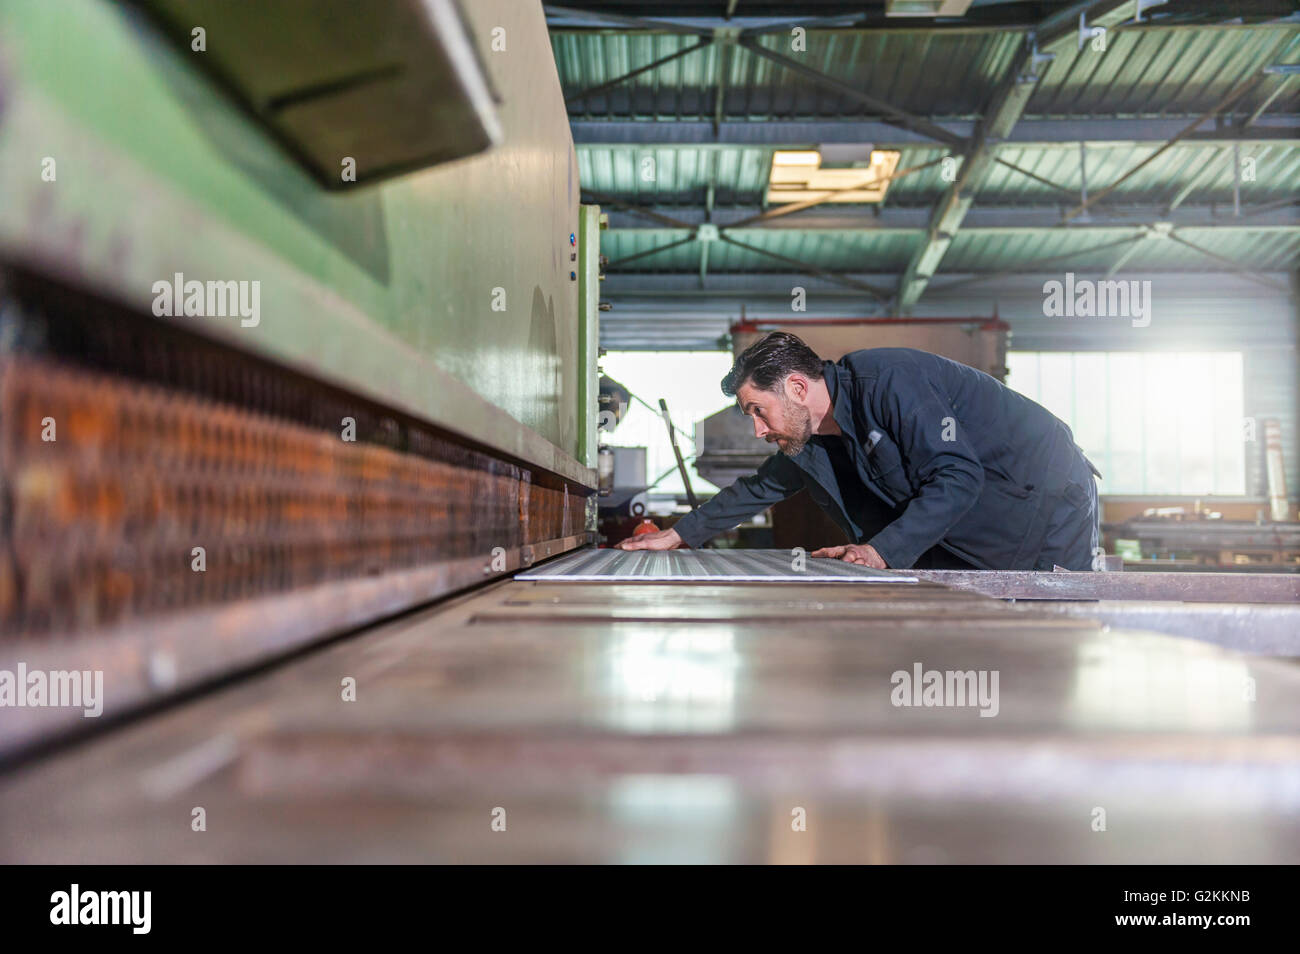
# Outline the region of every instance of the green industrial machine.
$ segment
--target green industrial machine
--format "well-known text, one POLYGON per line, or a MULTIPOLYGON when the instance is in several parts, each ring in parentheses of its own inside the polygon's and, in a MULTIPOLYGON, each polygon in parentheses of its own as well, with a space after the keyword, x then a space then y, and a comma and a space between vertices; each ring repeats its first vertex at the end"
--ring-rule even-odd
MULTIPOLYGON (((130 664, 110 685, 118 710, 586 543, 594 525, 599 209, 580 206, 574 149, 540 2, 403 0, 241 3, 0 0, 0 492, 6 517, 0 548, 0 614, 6 654, 40 651, 51 630, 69 637, 62 647, 102 646, 103 666, 130 664)), ((0 749, 36 740, 62 717, 47 711, 5 723, 0 749)))
MULTIPOLYGON (((576 243, 579 219, 576 161, 540 4, 485 0, 465 5, 482 64, 493 79, 503 143, 481 155, 384 182, 326 191, 308 168, 212 76, 207 62, 223 39, 209 30, 204 52, 180 47, 142 9, 101 0, 42 3, 0 2, 0 253, 149 312, 155 282, 181 272, 188 280, 260 280, 261 320, 255 328, 217 320, 181 321, 187 330, 225 341, 420 416, 503 452, 580 481, 591 479, 579 461, 579 330, 576 243)), ((283 29, 310 32, 305 11, 283 29)), ((359 21, 372 13, 349 3, 359 21)))

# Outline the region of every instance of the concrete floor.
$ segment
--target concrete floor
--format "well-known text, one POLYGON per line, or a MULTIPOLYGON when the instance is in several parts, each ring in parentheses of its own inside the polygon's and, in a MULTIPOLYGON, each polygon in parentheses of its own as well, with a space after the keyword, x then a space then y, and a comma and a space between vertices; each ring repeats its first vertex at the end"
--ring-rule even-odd
POLYGON ((1300 667, 1289 661, 1240 655, 1194 640, 1112 629, 1094 620, 1045 615, 931 584, 550 583, 503 582, 344 639, 275 668, 25 764, 0 777, 0 860, 7 862, 1020 862, 1300 862, 1300 667), (928 669, 998 673, 997 715, 983 718, 977 706, 896 706, 894 673, 928 669), (346 678, 356 679, 356 702, 341 699, 346 678), (195 808, 205 811, 206 831, 191 830, 195 808))

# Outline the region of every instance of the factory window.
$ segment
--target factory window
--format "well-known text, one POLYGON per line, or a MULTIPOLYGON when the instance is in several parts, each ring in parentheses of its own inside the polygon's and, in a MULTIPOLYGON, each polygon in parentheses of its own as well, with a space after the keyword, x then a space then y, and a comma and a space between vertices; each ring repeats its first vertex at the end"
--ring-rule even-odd
MULTIPOLYGON (((721 393, 720 383, 735 359, 729 352, 609 352, 600 359, 602 373, 622 384, 635 396, 627 413, 616 429, 602 436, 605 443, 620 447, 640 447, 646 449, 644 485, 660 479, 651 493, 667 495, 685 494, 664 423, 657 410, 660 397, 666 399, 692 484, 697 493, 714 493, 718 488, 697 475, 693 465, 695 454, 695 424, 734 401, 721 393)), ((617 476, 620 483, 628 478, 617 476)))
POLYGON ((1101 352, 1013 352, 1008 355, 1008 385, 1044 406, 1072 427, 1076 441, 1104 475, 1098 486, 1102 494, 1240 495, 1245 492, 1244 431, 1242 354, 1236 353, 1101 352))

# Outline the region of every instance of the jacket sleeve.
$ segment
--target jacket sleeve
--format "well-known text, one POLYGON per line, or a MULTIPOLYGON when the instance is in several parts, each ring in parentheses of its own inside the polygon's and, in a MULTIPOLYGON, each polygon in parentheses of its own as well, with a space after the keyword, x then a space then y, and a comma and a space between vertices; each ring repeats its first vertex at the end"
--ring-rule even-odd
POLYGON ((754 475, 740 478, 675 523, 674 527, 686 545, 696 548, 714 536, 738 526, 741 522, 803 489, 803 481, 798 468, 781 454, 777 453, 768 458, 754 475))
POLYGON ((901 514, 869 541, 889 567, 908 568, 914 565, 921 555, 944 538, 980 497, 984 481, 983 466, 947 399, 921 366, 888 368, 879 378, 873 393, 873 410, 899 447, 906 473, 916 490, 901 514))

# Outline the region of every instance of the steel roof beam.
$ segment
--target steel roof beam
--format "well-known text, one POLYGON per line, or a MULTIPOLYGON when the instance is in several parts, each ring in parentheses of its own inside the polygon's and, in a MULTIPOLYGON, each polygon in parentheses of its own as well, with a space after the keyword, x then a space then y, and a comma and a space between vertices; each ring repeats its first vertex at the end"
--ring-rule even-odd
POLYGON ((713 42, 712 37, 704 37, 694 44, 680 49, 641 67, 636 68, 610 80, 586 88, 565 96, 566 107, 570 104, 617 87, 635 77, 658 68, 669 62, 710 46, 713 42))
POLYGON ((638 261, 689 243, 695 241, 694 234, 683 239, 671 242, 658 246, 611 261, 606 264, 607 271, 615 269, 634 261, 638 261))
POLYGON ((577 28, 583 32, 589 29, 615 29, 622 33, 669 33, 691 35, 707 35, 711 30, 707 27, 644 17, 614 13, 603 10, 586 10, 548 3, 543 5, 545 14, 549 17, 577 20, 579 22, 555 28, 550 32, 563 32, 578 26, 582 18, 590 18, 590 22, 577 28))
MULTIPOLYGON (((603 287, 606 294, 617 296, 618 309, 606 318, 617 320, 628 315, 628 310, 676 312, 685 314, 706 313, 706 304, 718 301, 748 303, 752 317, 789 316, 790 288, 801 280, 797 272, 735 272, 711 274, 711 289, 700 292, 694 273, 628 272, 609 276, 603 287)), ((1192 297, 1224 293, 1225 282, 1237 283, 1227 295, 1255 284, 1228 271, 1203 270, 1197 263, 1194 270, 1177 271, 1167 266, 1143 269, 1143 276, 1192 297)), ((860 294, 822 283, 808 285, 811 311, 837 314, 846 308, 876 307, 873 302, 865 302, 860 294)), ((1061 279, 1061 270, 1049 266, 1046 270, 1005 273, 1002 283, 989 288, 990 293, 1041 297, 1041 286, 1048 279, 1061 279)), ((946 281, 959 288, 969 279, 982 278, 988 273, 942 272, 932 287, 937 296, 942 293, 946 281)), ((895 274, 875 272, 853 272, 851 278, 885 285, 895 281, 895 274)), ((1289 272, 1273 270, 1263 274, 1285 284, 1289 272)), ((1075 270, 1100 277, 1106 266, 1075 270)))
POLYGON ((781 255, 769 250, 747 244, 724 233, 720 235, 721 240, 738 247, 779 261, 797 270, 837 284, 863 291, 881 303, 888 302, 890 295, 889 290, 875 285, 857 280, 845 274, 828 272, 811 263, 781 255))
POLYGON ((937 269, 974 200, 975 195, 996 158, 996 143, 1006 138, 1017 124, 1040 80, 1036 58, 1040 54, 1051 55, 1051 48, 1070 38, 1077 22, 1081 25, 1085 17, 1092 23, 1115 15, 1118 9, 1130 4, 1109 0, 1103 3, 1077 3, 1061 9, 1044 19, 1035 31, 1025 37, 1026 41, 991 98, 964 153, 960 170, 948 191, 933 207, 925 239, 909 260, 900 280, 895 303, 899 314, 908 314, 923 293, 930 277, 937 269))
MULTIPOLYGON (((1273 90, 1240 125, 1239 128, 1244 129, 1251 126, 1261 118, 1268 108, 1281 94, 1289 84, 1295 74, 1287 73, 1280 82, 1276 84, 1273 90)), ((1272 75, 1266 69, 1266 74, 1272 75)))
POLYGON ((1285 294, 1291 290, 1285 281, 1275 281, 1233 259, 1204 248, 1187 240, 1176 232, 1169 234, 1168 239, 1176 242, 1226 266, 1231 271, 1244 277, 1285 294))
MULTIPOLYGON (((619 14, 608 13, 606 4, 594 2, 587 7, 571 2, 562 5, 544 4, 551 32, 579 34, 616 28, 626 31, 653 32, 706 32, 717 26, 741 24, 756 32, 768 32, 800 25, 815 30, 848 34, 889 32, 978 34, 1033 29, 1055 5, 1037 2, 1001 3, 973 6, 961 17, 891 17, 862 3, 845 7, 829 3, 801 2, 798 9, 804 20, 790 20, 791 3, 755 3, 751 0, 730 15, 723 13, 721 0, 668 8, 664 3, 618 4, 619 14)), ((1271 28, 1277 19, 1295 13, 1288 0, 1236 0, 1228 5, 1212 0, 1175 1, 1150 11, 1143 22, 1128 21, 1111 29, 1170 32, 1194 29, 1271 28)))
MULTIPOLYGON (((871 143, 877 148, 901 148, 938 145, 929 137, 874 120, 755 121, 722 119, 715 136, 712 121, 686 121, 621 119, 613 120, 587 119, 575 116, 570 120, 575 145, 612 146, 636 145, 658 148, 688 147, 705 149, 738 146, 763 146, 782 149, 801 149, 831 143, 871 143)), ((1187 125, 1189 118, 1088 118, 1058 119, 1023 117, 998 146, 1024 148, 1076 148, 1081 141, 1093 146, 1165 143, 1187 125)), ((1260 115, 1248 126, 1218 128, 1190 134, 1183 142, 1196 144, 1247 143, 1300 145, 1300 115, 1260 115)), ((960 141, 968 139, 974 134, 976 120, 930 119, 960 141)))
POLYGON ((1061 185, 1022 167, 998 157, 994 160, 999 164, 1035 181, 1047 186, 1056 191, 1073 196, 1076 194, 1074 190, 1061 185))
POLYGON ((1263 80, 1265 74, 1255 73, 1241 81, 1210 110, 1187 126, 1150 155, 1135 165, 1108 186, 1091 195, 1064 216, 1068 221, 1082 214, 1093 204, 1109 194, 1121 184, 1192 133, 1203 123, 1213 118, 1239 100, 1263 80))
POLYGON ((755 55, 768 60, 803 77, 813 83, 835 92, 881 114, 881 121, 888 124, 951 146, 964 146, 966 141, 926 118, 913 115, 850 85, 782 54, 766 48, 753 38, 743 37, 738 40, 737 45, 755 55))
POLYGON ((1005 135, 1015 124, 1036 86, 1037 76, 1027 82, 1024 71, 1030 66, 1031 50, 1027 47, 1015 58, 1008 75, 995 94, 969 145, 964 151, 960 170, 950 188, 933 206, 927 226, 925 239, 911 257, 900 279, 896 300, 896 311, 907 315, 923 293, 931 275, 935 272, 974 200, 976 193, 995 157, 995 150, 988 147, 988 141, 1005 135))
MULTIPOLYGON (((1252 231, 1300 231, 1300 197, 1243 206, 1240 216, 1233 215, 1231 203, 1209 204, 1184 204, 1172 211, 1158 203, 1095 207, 1089 224, 1061 224, 1062 204, 975 206, 968 211, 962 230, 1011 232, 1080 231, 1131 226, 1164 220, 1179 228, 1207 228, 1252 231)), ((834 207, 825 206, 776 219, 757 221, 747 208, 714 208, 711 221, 722 229, 746 228, 803 232, 826 231, 884 233, 924 231, 929 223, 928 208, 891 206, 878 211, 873 207, 847 205, 834 207)), ((658 228, 693 230, 708 221, 702 209, 667 206, 625 206, 626 211, 610 211, 610 229, 614 232, 657 229, 640 222, 642 218, 659 223, 658 228)))
POLYGON ((584 187, 582 191, 587 197, 587 202, 610 207, 649 219, 663 226, 694 231, 699 223, 690 223, 669 211, 661 212, 647 206, 627 201, 605 193, 592 190, 584 187))

